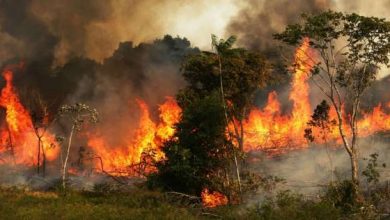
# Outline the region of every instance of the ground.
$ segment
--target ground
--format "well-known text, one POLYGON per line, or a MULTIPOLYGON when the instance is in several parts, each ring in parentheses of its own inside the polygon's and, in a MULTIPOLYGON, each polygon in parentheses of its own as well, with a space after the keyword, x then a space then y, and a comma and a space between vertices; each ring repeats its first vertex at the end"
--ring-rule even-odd
POLYGON ((134 191, 123 194, 112 193, 106 194, 102 193, 80 192, 71 192, 64 196, 60 193, 56 192, 33 192, 13 188, 9 189, 0 189, 0 219, 198 219, 195 212, 191 212, 188 208, 183 208, 167 203, 162 193, 145 191, 134 191))

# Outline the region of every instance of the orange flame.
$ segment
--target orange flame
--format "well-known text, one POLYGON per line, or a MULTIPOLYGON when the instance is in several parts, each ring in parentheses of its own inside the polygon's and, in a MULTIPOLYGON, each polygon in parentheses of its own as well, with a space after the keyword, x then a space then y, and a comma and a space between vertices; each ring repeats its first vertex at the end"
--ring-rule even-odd
POLYGON ((291 115, 281 115, 280 104, 277 98, 277 92, 271 92, 268 97, 268 101, 266 105, 262 110, 258 109, 254 109, 250 112, 248 120, 244 123, 246 139, 246 143, 244 147, 245 151, 256 150, 260 150, 279 151, 279 148, 288 146, 301 147, 305 145, 304 134, 304 130, 311 114, 311 108, 309 100, 309 86, 307 82, 311 70, 313 66, 313 61, 309 58, 312 54, 310 50, 309 40, 305 39, 302 45, 296 51, 295 58, 296 62, 295 71, 292 82, 292 89, 289 98, 293 103, 293 109, 291 115))
MULTIPOLYGON (((9 150, 11 150, 13 154, 12 159, 16 164, 21 164, 32 165, 37 163, 38 139, 35 134, 32 121, 29 113, 21 103, 17 94, 16 93, 12 83, 13 77, 13 72, 8 69, 4 70, 2 75, 6 81, 5 87, 1 90, 0 103, 0 107, 5 109, 5 123, 0 130, 0 153, 9 150)), ((59 149, 53 135, 47 132, 42 139, 42 146, 46 153, 46 159, 49 161, 56 159, 59 149)))
MULTIPOLYGON (((293 103, 292 113, 287 115, 281 115, 280 104, 277 98, 277 92, 271 92, 268 97, 268 101, 266 105, 263 109, 253 109, 250 113, 248 118, 244 123, 246 142, 244 148, 245 151, 260 150, 264 150, 272 154, 278 154, 288 150, 308 147, 308 143, 304 138, 304 131, 312 113, 309 98, 309 85, 307 81, 314 63, 311 58, 313 54, 310 48, 309 39, 305 38, 303 43, 296 51, 295 55, 296 65, 295 72, 293 76, 291 92, 289 98, 293 103)), ((390 130, 390 115, 385 113, 380 104, 370 113, 364 113, 362 119, 358 121, 359 133, 362 137, 371 135, 376 132, 390 130)), ((336 126, 330 130, 329 139, 339 140, 339 132, 336 126)), ((336 112, 332 106, 330 113, 331 119, 336 119, 336 112)), ((350 134, 350 130, 344 122, 344 128, 347 134, 350 134)), ((388 103, 388 108, 390 108, 390 103, 388 103)), ((348 117, 343 116, 345 120, 348 117)), ((322 140, 316 140, 320 143, 322 140)))
POLYGON ((226 196, 219 192, 215 191, 211 193, 206 187, 201 193, 202 202, 205 207, 209 208, 213 208, 219 206, 225 205, 228 203, 228 199, 226 196))
MULTIPOLYGON (((118 146, 114 148, 108 145, 106 140, 101 136, 89 136, 88 145, 91 147, 95 154, 101 157, 105 168, 114 175, 128 175, 129 167, 136 164, 143 162, 145 156, 148 155, 155 160, 160 160, 164 158, 164 154, 160 148, 163 142, 169 139, 174 133, 174 125, 180 120, 181 110, 180 108, 172 97, 167 97, 165 103, 159 106, 159 112, 160 122, 157 124, 151 120, 149 109, 145 102, 139 99, 137 101, 139 107, 141 111, 141 116, 139 122, 138 128, 135 133, 135 137, 129 135, 127 144, 123 146, 118 146)), ((150 168, 146 170, 147 173, 154 170, 150 168)))
MULTIPOLYGON (((308 81, 314 62, 310 57, 314 55, 310 47, 309 39, 305 39, 300 47, 295 51, 295 70, 291 84, 292 89, 288 97, 293 104, 291 114, 282 114, 277 92, 269 92, 267 104, 261 109, 257 108, 252 109, 247 119, 243 123, 245 135, 244 151, 263 150, 273 154, 278 154, 288 150, 309 147, 304 137, 304 131, 312 113, 309 97, 309 86, 308 81)), ((173 97, 167 97, 166 102, 159 106, 159 118, 158 122, 153 121, 147 104, 141 99, 136 100, 140 111, 140 117, 135 132, 131 129, 125 132, 122 143, 112 145, 106 137, 98 132, 87 134, 88 145, 96 157, 102 160, 96 160, 95 166, 97 170, 101 168, 114 175, 132 175, 133 166, 149 160, 162 160, 165 156, 161 148, 164 142, 168 140, 174 135, 175 129, 174 125, 180 120, 182 111, 173 97)), ((30 165, 36 164, 37 146, 37 140, 30 115, 26 108, 21 104, 18 96, 12 84, 13 74, 9 68, 2 72, 7 84, 1 91, 0 106, 5 109, 5 122, 0 129, 0 153, 9 152, 11 145, 15 163, 30 165)), ((386 113, 390 111, 390 103, 379 105, 370 112, 364 112, 362 119, 358 121, 360 136, 368 136, 376 132, 390 130, 390 114, 386 113)), ((43 148, 49 161, 57 158, 59 150, 53 135, 47 132, 43 139, 43 148)), ((218 201, 222 204, 227 204, 227 198, 218 192, 210 193, 206 188, 202 193, 202 198, 206 207, 215 207, 211 201, 209 206, 207 200, 218 201)), ((329 133, 330 138, 337 140, 339 136, 338 130, 335 126, 329 133)), ((152 167, 144 167, 144 172, 152 172, 156 170, 152 167)), ((330 113, 332 120, 337 114, 332 107, 330 113)), ((350 131, 345 122, 344 127, 348 135, 350 131)), ((0 162, 9 162, 0 158, 0 162)), ((349 117, 342 115, 345 119, 349 117)), ((44 122, 48 122, 46 117, 44 122)))

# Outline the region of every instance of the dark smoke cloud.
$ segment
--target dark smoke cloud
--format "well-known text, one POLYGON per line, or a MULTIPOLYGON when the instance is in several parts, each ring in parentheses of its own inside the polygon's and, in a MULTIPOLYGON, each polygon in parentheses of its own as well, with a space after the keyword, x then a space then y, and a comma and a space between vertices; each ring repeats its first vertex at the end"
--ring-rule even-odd
POLYGON ((299 18, 302 13, 311 13, 319 11, 329 7, 331 2, 328 0, 297 0, 293 1, 285 0, 260 1, 256 0, 246 0, 241 10, 235 18, 234 17, 227 28, 227 32, 237 36, 240 44, 241 45, 248 48, 260 50, 267 53, 275 54, 275 42, 272 35, 283 30, 288 23, 298 22, 299 18))
MULTIPOLYGON (((121 43, 114 53, 101 64, 96 64, 96 68, 92 74, 84 74, 78 78, 77 86, 75 91, 69 94, 68 98, 63 102, 68 103, 82 102, 94 107, 98 110, 101 119, 97 128, 100 134, 113 146, 123 146, 123 144, 128 142, 129 135, 129 131, 133 131, 137 128, 139 120, 140 110, 135 99, 143 99, 150 107, 151 117, 157 120, 157 106, 165 101, 165 96, 175 96, 178 90, 185 85, 184 81, 180 75, 180 66, 184 59, 191 54, 200 52, 197 48, 191 47, 190 42, 183 38, 174 38, 168 35, 163 38, 156 40, 152 43, 145 43, 135 46, 130 42, 125 42, 121 43)), ((65 76, 72 72, 78 72, 71 68, 67 73, 60 73, 65 76)), ((81 62, 76 65, 80 66, 84 61, 81 62)), ((83 140, 79 144, 85 144, 83 140)))
MULTIPOLYGON (((6 51, 10 54, 2 55, 3 58, 10 57, 8 58, 14 57, 34 61, 38 60, 50 63, 53 57, 54 48, 58 41, 56 37, 52 35, 48 32, 48 27, 42 23, 33 15, 29 9, 30 5, 30 1, 24 0, 13 1, 11 0, 0 1, 0 37, 6 41, 0 43, 1 47, 6 48, 6 51)), ((0 64, 2 62, 5 60, 0 60, 0 64)))

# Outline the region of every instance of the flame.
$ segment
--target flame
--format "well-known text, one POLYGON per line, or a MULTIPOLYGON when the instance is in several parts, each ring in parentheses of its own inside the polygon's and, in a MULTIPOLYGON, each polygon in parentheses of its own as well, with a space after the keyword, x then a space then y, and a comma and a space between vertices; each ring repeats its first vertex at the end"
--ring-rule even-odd
MULTIPOLYGON (((312 106, 309 100, 310 90, 308 80, 314 64, 312 58, 314 54, 310 48, 309 39, 304 39, 303 43, 295 52, 295 65, 289 98, 292 104, 292 111, 285 115, 281 110, 281 105, 278 99, 278 94, 274 91, 268 94, 267 104, 262 108, 253 108, 248 117, 243 123, 245 135, 244 151, 263 150, 273 154, 279 154, 288 150, 306 148, 308 144, 304 137, 304 131, 312 113, 312 106)), ((150 160, 156 161, 163 160, 165 156, 161 148, 164 142, 170 139, 175 134, 175 124, 180 121, 182 111, 173 97, 167 97, 165 102, 158 107, 159 114, 158 121, 152 120, 149 107, 143 100, 137 98, 136 102, 140 111, 140 116, 135 131, 131 125, 128 130, 114 138, 119 139, 120 144, 112 144, 106 136, 98 130, 86 133, 88 145, 93 154, 94 167, 98 170, 103 170, 114 175, 134 175, 134 166, 141 167, 144 172, 155 172, 155 167, 146 166, 150 160)), ((2 72, 7 85, 1 90, 0 107, 5 109, 5 122, 0 128, 0 152, 2 156, 11 151, 14 157, 13 161, 17 164, 33 165, 37 163, 37 140, 30 115, 26 108, 22 105, 12 84, 13 74, 10 69, 6 69, 2 72)), ((390 130, 390 102, 376 106, 371 112, 363 112, 361 118, 358 123, 360 137, 368 136, 377 132, 390 130)), ((47 132, 43 138, 43 146, 48 162, 58 158, 59 149, 53 135, 47 132)), ((206 207, 214 207, 218 204, 227 204, 227 197, 217 192, 210 193, 206 188, 202 193, 202 198, 206 207)), ((330 139, 339 141, 339 134, 338 129, 335 125, 328 134, 330 139)), ((336 111, 331 107, 330 115, 332 120, 336 118, 336 111)), ((344 123, 344 128, 348 136, 351 132, 348 125, 344 123)), ((344 121, 348 121, 348 116, 342 115, 344 121)), ((10 161, 0 158, 0 163, 10 161)), ((44 124, 49 120, 45 116, 44 124)), ((322 140, 317 140, 319 144, 322 140)), ((133 121, 128 124, 132 125, 133 121)))
POLYGON ((310 75, 309 75, 314 63, 311 59, 312 53, 309 44, 309 40, 306 38, 301 46, 296 50, 295 59, 295 71, 291 85, 293 86, 289 98, 293 104, 292 114, 288 115, 281 115, 280 104, 277 98, 277 94, 275 91, 270 93, 268 96, 268 101, 266 105, 263 109, 254 109, 250 112, 249 117, 244 123, 246 142, 244 148, 245 151, 258 150, 279 151, 281 147, 301 147, 305 146, 304 131, 311 114, 311 106, 309 100, 309 85, 307 81, 310 75))
POLYGON ((215 191, 211 193, 206 187, 201 193, 202 202, 205 207, 209 208, 213 208, 219 206, 225 205, 228 203, 228 199, 226 196, 219 192, 215 191))
MULTIPOLYGON (((0 153, 4 153, 8 150, 13 154, 11 160, 18 164, 32 165, 37 163, 38 139, 35 134, 33 124, 29 113, 25 107, 21 103, 12 83, 13 77, 13 72, 9 69, 5 69, 2 74, 7 83, 1 91, 0 102, 0 107, 5 108, 5 124, 0 129, 0 153)), ((56 159, 59 149, 53 135, 48 132, 42 137, 42 147, 46 154, 46 159, 49 161, 56 159)))
MULTIPOLYGON (((180 120, 181 110, 175 100, 171 97, 167 97, 165 103, 159 106, 159 116, 160 120, 158 124, 152 121, 150 115, 148 106, 143 100, 139 99, 136 101, 141 112, 139 123, 134 135, 129 134, 127 143, 123 146, 110 146, 103 136, 89 136, 88 144, 97 156, 98 154, 102 159, 104 167, 106 170, 114 175, 128 175, 131 166, 142 162, 146 159, 146 156, 156 161, 161 160, 165 157, 163 152, 161 149, 162 144, 171 137, 175 133, 174 125, 180 120)), ((154 171, 153 168, 147 168, 146 172, 154 171)))
MULTIPOLYGON (((287 150, 309 147, 304 137, 304 131, 312 113, 311 106, 309 99, 309 86, 308 81, 314 62, 310 57, 314 55, 310 48, 309 39, 306 38, 300 47, 296 51, 295 56, 296 64, 291 85, 292 89, 289 98, 293 105, 291 114, 282 115, 276 91, 269 93, 267 103, 263 109, 254 108, 250 113, 248 119, 244 122, 245 136, 246 141, 244 147, 244 151, 264 150, 272 154, 280 154, 287 150)), ((377 132, 390 130, 390 114, 386 114, 382 106, 378 105, 372 112, 367 113, 363 113, 363 117, 358 121, 359 135, 362 137, 368 136, 377 132)), ((330 139, 340 142, 339 132, 337 126, 333 126, 328 135, 330 139)), ((331 120, 336 119, 337 114, 333 106, 329 112, 331 120)), ((346 131, 347 135, 351 134, 349 127, 344 123, 344 130, 346 131)), ((342 116, 345 122, 348 117, 342 116)), ((390 102, 386 105, 390 110, 390 102)), ((320 143, 324 141, 318 139, 317 142, 320 143)))

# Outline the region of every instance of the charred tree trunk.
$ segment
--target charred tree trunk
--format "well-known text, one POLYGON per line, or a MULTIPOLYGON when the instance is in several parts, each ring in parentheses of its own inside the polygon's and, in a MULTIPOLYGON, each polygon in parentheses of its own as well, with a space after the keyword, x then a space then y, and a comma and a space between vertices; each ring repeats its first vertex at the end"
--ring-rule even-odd
POLYGON ((7 126, 9 138, 9 148, 11 156, 13 160, 13 163, 16 164, 15 154, 13 142, 12 137, 11 131, 9 127, 10 126, 7 126))
POLYGON ((42 137, 38 136, 38 146, 37 161, 37 173, 39 176, 40 170, 40 163, 41 157, 40 159, 41 151, 41 138, 42 137))
POLYGON ((42 173, 43 177, 45 177, 46 169, 46 154, 44 146, 42 146, 42 173))

